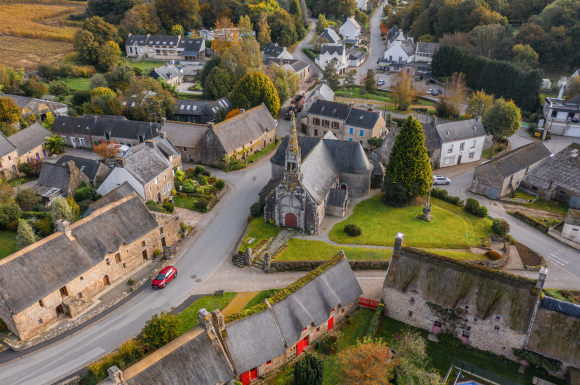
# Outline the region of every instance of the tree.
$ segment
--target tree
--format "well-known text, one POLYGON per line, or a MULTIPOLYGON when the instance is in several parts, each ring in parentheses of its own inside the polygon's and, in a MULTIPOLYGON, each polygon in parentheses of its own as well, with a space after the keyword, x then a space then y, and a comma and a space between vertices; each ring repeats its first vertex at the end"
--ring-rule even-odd
POLYGON ((15 199, 21 209, 25 211, 29 211, 37 205, 40 201, 39 195, 34 192, 31 188, 25 188, 17 192, 15 199))
POLYGON ((240 112, 239 108, 235 108, 231 110, 225 115, 224 121, 231 118, 240 114, 240 112))
POLYGON ((232 46, 222 54, 222 67, 227 68, 234 74, 234 83, 236 82, 248 73, 254 71, 262 72, 263 68, 263 56, 258 43, 252 35, 243 39, 240 39, 232 46))
POLYGON ((402 124, 399 135, 397 135, 386 169, 384 187, 386 192, 390 188, 392 184, 399 184, 405 189, 404 194, 401 198, 394 202, 386 201, 385 203, 390 204, 399 205, 408 203, 417 197, 427 194, 431 186, 432 180, 432 172, 429 158, 425 144, 425 136, 420 122, 410 115, 402 124))
POLYGON ((5 203, 13 199, 14 193, 14 188, 7 183, 8 182, 2 181, 0 179, 0 203, 5 203))
POLYGON ((11 68, 6 67, 0 65, 0 91, 6 93, 12 94, 18 91, 22 82, 25 74, 21 71, 17 71, 11 68))
POLYGON ((273 42, 283 46, 291 46, 297 41, 298 37, 292 16, 286 11, 280 8, 275 10, 274 12, 268 15, 268 21, 271 31, 271 38, 273 42))
POLYGON ((524 68, 531 68, 529 69, 537 68, 539 64, 539 54, 529 45, 517 44, 513 46, 512 51, 513 56, 511 60, 514 63, 524 68))
POLYGON ((341 369, 342 375, 342 381, 347 384, 374 385, 390 385, 393 377, 395 368, 398 363, 391 350, 383 340, 373 340, 367 337, 355 345, 347 347, 338 354, 338 363, 341 369))
POLYGON ((78 55, 79 60, 83 63, 88 64, 95 64, 98 57, 98 53, 99 45, 91 32, 84 30, 79 30, 75 35, 73 42, 73 46, 78 55))
POLYGON ((81 187, 80 187, 75 191, 73 196, 74 200, 78 202, 87 201, 94 201, 98 199, 99 195, 93 187, 85 184, 81 184, 81 187))
POLYGON ((201 19, 199 15, 199 5, 197 0, 155 0, 154 4, 157 10, 157 13, 161 21, 161 23, 166 30, 170 30, 172 26, 177 24, 181 25, 188 30, 200 27, 201 25, 201 19))
POLYGON ((21 212, 20 207, 16 203, 12 202, 6 202, 0 204, 0 229, 5 229, 10 226, 12 230, 16 229, 17 223, 14 223, 20 218, 21 212))
POLYGON ((139 0, 89 0, 87 3, 87 14, 91 16, 100 16, 112 23, 118 23, 123 15, 139 2, 139 0))
POLYGON ((116 65, 119 61, 121 54, 121 52, 118 44, 112 41, 109 41, 102 45, 101 45, 97 51, 98 58, 97 63, 97 68, 104 72, 108 71, 116 65))
POLYGON ((12 98, 4 97, 0 97, 0 122, 5 123, 15 123, 22 120, 22 116, 21 111, 17 104, 16 104, 12 98))
POLYGON ((412 81, 411 77, 408 73, 403 71, 397 75, 397 79, 393 94, 393 98, 396 107, 400 110, 406 110, 411 104, 415 96, 415 92, 412 81))
POLYGON ((377 90, 377 86, 375 78, 375 71, 371 69, 368 69, 366 75, 364 85, 365 83, 365 90, 369 93, 375 93, 377 90))
POLYGON ((54 114, 50 111, 46 113, 46 116, 42 122, 42 125, 45 129, 50 130, 54 124, 55 118, 54 114))
POLYGON ((445 92, 437 104, 437 116, 447 118, 451 118, 459 116, 460 108, 464 101, 466 93, 466 89, 463 74, 454 73, 451 78, 446 84, 445 92))
POLYGON ((319 36, 329 25, 329 23, 324 14, 319 14, 318 17, 316 25, 316 32, 319 36))
POLYGON ((289 12, 292 16, 297 36, 297 39, 302 39, 305 34, 304 22, 302 17, 302 13, 300 5, 300 0, 290 0, 289 12))
POLYGON ((232 92, 231 98, 234 105, 239 108, 249 109, 264 103, 274 118, 277 116, 280 106, 280 100, 277 91, 269 78, 264 74, 257 72, 251 72, 246 75, 237 83, 232 92))
POLYGON ((267 73, 275 87, 278 93, 280 100, 280 104, 284 104, 289 98, 297 93, 300 77, 293 72, 275 64, 271 64, 268 68, 267 73))
POLYGON ((258 29, 257 40, 262 48, 268 43, 271 42, 271 31, 267 20, 267 16, 265 12, 261 12, 259 18, 258 25, 258 29))
POLYGON ((24 92, 26 96, 36 98, 40 98, 48 92, 48 85, 40 80, 36 75, 31 75, 27 80, 22 83, 21 88, 24 92))
POLYGON ((521 115, 520 109, 515 104, 512 100, 506 101, 503 97, 495 100, 492 106, 487 110, 483 116, 482 122, 487 134, 492 136, 493 143, 492 148, 492 154, 493 152, 493 145, 505 136, 510 136, 516 132, 520 127, 521 115))
POLYGON ((580 94, 580 76, 576 76, 571 78, 566 86, 565 93, 566 99, 570 99, 580 94))
POLYGON ((73 214, 73 218, 78 218, 80 215, 80 207, 72 196, 68 196, 66 199, 66 201, 71 209, 71 210, 73 214))
POLYGON ((110 41, 117 43, 120 41, 117 28, 111 24, 105 22, 102 18, 98 16, 94 16, 87 19, 83 22, 82 30, 90 32, 98 45, 100 46, 110 41))
POLYGON ((298 361, 294 367, 294 385, 322 385, 323 373, 324 367, 322 361, 313 355, 309 353, 307 353, 304 358, 298 361))
POLYGON ((18 225, 17 230, 17 234, 16 238, 18 247, 22 249, 23 248, 36 242, 38 239, 31 225, 26 220, 20 219, 18 225))
POLYGON ((93 151, 106 160, 109 159, 113 159, 117 158, 120 154, 120 144, 114 141, 108 142, 101 142, 98 144, 93 146, 93 151))
POLYGON ((136 34, 148 34, 146 33, 156 34, 159 30, 161 23, 155 5, 151 3, 142 3, 135 6, 128 11, 121 22, 120 27, 124 35, 129 33, 136 34))
POLYGON ((48 89, 50 94, 58 97, 59 96, 65 96, 69 94, 70 94, 70 88, 69 86, 65 81, 61 80, 56 80, 51 82, 50 81, 48 89))
POLYGON ((331 89, 335 90, 338 88, 339 84, 339 76, 337 71, 335 67, 332 63, 328 63, 324 69, 322 73, 323 74, 323 78, 327 83, 327 84, 331 89))
POLYGON ((82 111, 86 114, 114 115, 119 116, 123 114, 123 107, 119 99, 114 95, 95 95, 90 97, 90 101, 84 104, 82 111))
POLYGON ((175 24, 171 26, 171 35, 178 36, 183 36, 185 33, 184 28, 179 24, 175 24))
POLYGON ((177 316, 166 312, 161 312, 161 314, 155 314, 146 324, 142 330, 140 337, 145 347, 150 350, 155 350, 176 338, 179 334, 179 328, 181 321, 177 316))
POLYGON ((429 359, 426 352, 426 346, 424 338, 417 332, 412 331, 408 329, 404 329, 395 345, 399 364, 396 370, 398 384, 407 385, 437 385, 442 383, 441 377, 435 369, 428 370, 424 369, 426 363, 429 359))
POLYGON ((216 52, 221 53, 232 47, 238 41, 239 37, 239 33, 230 19, 226 17, 220 17, 216 22, 214 31, 223 30, 223 33, 217 33, 214 35, 214 39, 212 43, 212 47, 216 52))
POLYGON ((356 10, 355 8, 355 19, 363 28, 368 25, 369 21, 368 15, 362 11, 357 8, 356 10))
MULTIPOLYGON (((104 79, 106 84, 109 88, 118 92, 126 90, 134 79, 135 77, 135 72, 133 68, 125 65, 120 65, 114 67, 106 73, 104 75, 104 79)), ((91 80, 91 86, 92 84, 92 78, 91 80)))
POLYGON ((210 99, 218 99, 225 96, 229 94, 232 89, 232 85, 234 84, 234 77, 232 73, 229 69, 220 67, 213 67, 205 79, 205 82, 203 82, 203 97, 210 99))
POLYGON ((466 109, 466 113, 476 118, 481 119, 484 115, 487 110, 493 105, 495 99, 493 95, 489 95, 482 91, 475 91, 469 99, 467 105, 466 109))
POLYGON ((129 119, 145 121, 159 121, 173 113, 176 102, 175 98, 170 91, 164 88, 160 82, 150 77, 134 77, 124 93, 124 95, 128 95, 131 99, 136 101, 134 106, 127 103, 124 112, 129 119))
POLYGON ((66 198, 61 197, 57 197, 53 202, 51 206, 51 216, 52 222, 56 224, 57 221, 62 219, 69 222, 73 222, 74 218, 75 218, 74 213, 71 207, 67 202, 66 198))
POLYGON ((249 16, 245 15, 240 18, 240 19, 238 23, 238 28, 240 33, 243 38, 247 38, 251 37, 253 38, 252 34, 253 30, 253 26, 249 16))
POLYGON ((367 142, 371 148, 371 152, 375 149, 381 147, 381 146, 383 142, 383 138, 376 137, 372 137, 367 140, 367 142))
POLYGON ((344 85, 346 85, 347 89, 350 90, 354 87, 355 84, 356 70, 352 70, 348 72, 347 73, 344 80, 344 85))
POLYGON ((60 135, 54 134, 56 135, 52 135, 45 139, 45 141, 44 148, 51 154, 57 154, 57 155, 63 152, 64 150, 64 140, 60 135))
POLYGON ((502 41, 504 40, 506 33, 506 29, 503 25, 495 24, 493 25, 481 25, 476 27, 469 33, 470 41, 473 45, 476 53, 489 58, 497 58, 499 50, 502 46, 502 41))

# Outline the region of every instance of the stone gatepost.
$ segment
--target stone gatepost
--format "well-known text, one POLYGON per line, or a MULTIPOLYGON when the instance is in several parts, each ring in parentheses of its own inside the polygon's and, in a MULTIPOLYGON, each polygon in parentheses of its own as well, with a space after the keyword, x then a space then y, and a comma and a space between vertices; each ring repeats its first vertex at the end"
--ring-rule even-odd
POLYGON ((252 249, 248 247, 244 253, 244 265, 250 266, 252 261, 253 253, 252 254, 252 249))
POLYGON ((264 260, 263 271, 267 273, 271 272, 270 271, 271 259, 271 257, 267 252, 264 256, 264 260))
POLYGON ((203 308, 198 311, 198 321, 200 326, 205 330, 209 332, 213 329, 212 318, 211 314, 204 308, 203 308))
POLYGON ((111 379, 115 385, 121 385, 125 384, 123 373, 117 366, 113 366, 107 369, 110 381, 111 379))
POLYGON ((393 252, 395 253, 399 253, 402 249, 405 234, 401 233, 397 233, 397 235, 395 239, 393 252))

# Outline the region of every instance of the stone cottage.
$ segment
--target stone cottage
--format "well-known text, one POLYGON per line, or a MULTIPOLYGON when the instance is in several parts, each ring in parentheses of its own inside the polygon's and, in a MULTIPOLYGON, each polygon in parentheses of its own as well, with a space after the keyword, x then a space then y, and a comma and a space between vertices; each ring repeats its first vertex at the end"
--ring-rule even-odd
POLYGON ((153 255, 154 251, 176 242, 179 238, 180 222, 178 217, 150 212, 135 193, 95 211, 90 215, 72 224, 65 221, 59 223, 57 232, 0 260, 0 316, 10 331, 24 341, 40 334, 55 323, 77 315, 93 304, 93 298, 110 285, 124 279, 153 255))
POLYGON ((68 155, 62 155, 57 159, 55 163, 59 165, 63 165, 71 161, 72 161, 75 165, 82 173, 86 175, 92 185, 96 187, 100 184, 109 173, 111 169, 101 161, 93 159, 84 158, 76 156, 68 155))
POLYGON ((42 202, 50 204, 56 198, 60 196, 72 196, 83 182, 87 184, 90 182, 87 176, 75 165, 74 161, 70 160, 65 163, 58 163, 54 161, 47 161, 43 162, 39 178, 36 183, 31 187, 36 193, 42 197, 42 202))
POLYGON ((18 175, 18 163, 28 163, 34 160, 39 161, 47 157, 47 151, 43 148, 46 138, 51 134, 43 126, 36 122, 28 127, 20 130, 8 137, 0 134, 0 175, 7 179, 13 178, 18 175))
POLYGON ((399 234, 396 239, 394 251, 387 273, 383 290, 385 313, 390 317, 437 334, 443 332, 450 333, 461 339, 466 344, 514 359, 512 348, 521 348, 525 346, 528 327, 538 303, 540 293, 544 284, 545 274, 541 274, 538 281, 441 256, 435 255, 421 250, 402 247, 403 234, 399 234))
POLYGON ((549 157, 551 153, 542 142, 534 142, 529 144, 495 157, 490 160, 478 165, 475 169, 471 187, 471 191, 478 194, 484 195, 491 199, 498 199, 509 194, 513 194, 518 188, 522 180, 532 171, 545 159, 549 157))
POLYGON ((265 203, 264 216, 265 221, 273 221, 278 226, 296 228, 309 233, 317 233, 326 214, 341 217, 345 215, 350 197, 362 197, 370 191, 373 167, 359 142, 340 141, 329 132, 321 139, 302 137, 297 137, 294 117, 292 119, 290 135, 283 140, 281 145, 270 161, 272 165, 272 175, 270 180, 260 193, 260 200, 265 203))

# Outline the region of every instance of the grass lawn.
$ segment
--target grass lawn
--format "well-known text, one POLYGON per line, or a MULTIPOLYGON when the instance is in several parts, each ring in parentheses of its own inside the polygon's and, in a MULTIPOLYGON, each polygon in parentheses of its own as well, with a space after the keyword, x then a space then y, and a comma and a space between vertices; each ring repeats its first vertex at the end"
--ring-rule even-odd
POLYGON ((0 231, 0 259, 1 259, 19 250, 16 241, 16 232, 12 231, 0 231))
POLYGON ((434 368, 444 377, 450 366, 454 358, 470 363, 480 368, 514 381, 520 382, 522 384, 531 384, 534 374, 558 384, 563 384, 565 381, 552 378, 550 379, 543 375, 539 375, 538 371, 529 367, 523 375, 518 373, 519 364, 502 357, 483 351, 464 346, 454 347, 434 342, 427 340, 427 332, 413 327, 389 318, 382 317, 377 332, 376 337, 382 337, 391 347, 395 341, 394 336, 400 333, 403 329, 408 328, 419 331, 426 341, 427 354, 430 358, 430 362, 424 363, 426 368, 434 368))
POLYGON ((393 103, 392 95, 387 92, 378 90, 374 93, 369 93, 362 87, 356 87, 351 90, 339 90, 335 91, 335 95, 350 98, 356 98, 381 101, 387 103, 393 103))
POLYGON ((506 150, 498 146, 495 146, 494 148, 493 155, 491 152, 491 147, 489 148, 484 149, 482 152, 482 158, 489 159, 493 156, 497 155, 500 152, 504 150, 506 150))
POLYGON ((322 241, 308 240, 293 238, 290 239, 281 252, 277 253, 274 259, 280 261, 305 260, 326 260, 343 250, 348 259, 355 260, 389 260, 392 254, 392 250, 388 249, 380 249, 356 247, 335 246, 322 241))
POLYGON ((8 180, 8 184, 13 187, 15 187, 34 180, 37 178, 32 177, 22 176, 20 177, 19 177, 8 180))
POLYGON ((243 240, 240 250, 241 252, 245 251, 247 247, 251 247, 255 249, 258 244, 265 242, 277 236, 280 230, 278 227, 268 223, 264 221, 263 216, 258 216, 260 217, 253 218, 248 231, 243 240))
POLYGON ((135 61, 126 60, 126 64, 129 66, 140 69, 144 72, 148 73, 151 69, 162 66, 168 62, 166 61, 145 60, 137 61, 133 62, 135 61))
POLYGON ((174 197, 174 202, 175 206, 187 209, 192 211, 196 211, 194 207, 198 200, 197 198, 189 196, 183 197, 181 197, 178 195, 174 197))
POLYGON ((213 310, 225 308, 231 301, 235 297, 236 293, 230 292, 226 292, 221 295, 210 295, 202 297, 193 303, 177 315, 182 322, 179 328, 179 334, 181 335, 198 324, 198 310, 205 308, 210 314, 213 310))
POLYGON ((489 236, 491 229, 491 218, 480 218, 467 213, 460 208, 432 197, 432 208, 433 220, 428 223, 417 218, 422 212, 422 205, 396 208, 385 205, 381 200, 382 196, 377 196, 359 203, 355 208, 352 216, 334 226, 329 235, 331 240, 338 243, 391 246, 394 244, 394 238, 398 232, 405 233, 405 245, 416 247, 447 248, 466 248, 480 245, 482 239, 489 236), (348 224, 355 224, 361 228, 362 234, 357 237, 351 237, 344 233, 344 227, 348 224))
POLYGON ((73 78, 64 78, 60 80, 62 80, 66 83, 68 84, 72 91, 83 90, 90 90, 90 79, 88 78, 80 77, 77 77, 73 78))
POLYGON ((543 290, 545 294, 553 298, 574 303, 575 304, 580 305, 580 291, 557 289, 550 288, 543 290))
POLYGON ((535 209, 546 211, 566 216, 569 208, 565 203, 553 200, 546 200, 535 196, 526 192, 520 190, 516 190, 515 195, 516 198, 528 200, 532 200, 532 202, 524 203, 512 202, 508 202, 511 204, 515 204, 530 208, 535 209))
POLYGON ((251 308, 256 305, 264 302, 265 299, 269 298, 276 293, 282 289, 267 289, 269 290, 264 290, 260 292, 253 298, 249 301, 243 309, 244 310, 251 308))

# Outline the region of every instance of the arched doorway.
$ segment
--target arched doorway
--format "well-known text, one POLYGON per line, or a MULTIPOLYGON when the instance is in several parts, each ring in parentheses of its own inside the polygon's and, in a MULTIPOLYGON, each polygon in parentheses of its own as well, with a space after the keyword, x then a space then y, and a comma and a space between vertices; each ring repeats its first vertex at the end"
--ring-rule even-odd
POLYGON ((288 227, 293 228, 297 228, 297 218, 295 214, 291 213, 287 213, 285 216, 285 226, 288 227))

